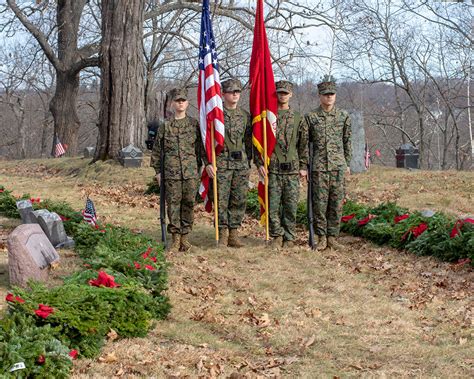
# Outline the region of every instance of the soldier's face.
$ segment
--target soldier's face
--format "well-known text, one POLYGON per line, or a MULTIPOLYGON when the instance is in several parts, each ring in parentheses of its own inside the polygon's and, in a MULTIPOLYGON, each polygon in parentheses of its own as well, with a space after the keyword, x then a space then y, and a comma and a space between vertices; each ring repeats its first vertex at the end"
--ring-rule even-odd
POLYGON ((284 105, 289 103, 290 98, 292 97, 292 93, 281 92, 277 92, 278 101, 280 105, 284 105))
POLYGON ((188 107, 189 103, 187 100, 179 99, 177 100, 172 102, 173 109, 177 112, 181 112, 186 111, 187 107, 188 107))
POLYGON ((224 101, 229 104, 235 105, 239 102, 241 93, 240 91, 235 91, 231 92, 224 92, 223 97, 224 97, 224 101))
POLYGON ((336 94, 326 94, 322 95, 320 94, 319 96, 321 104, 324 106, 329 107, 334 105, 336 101, 336 94))

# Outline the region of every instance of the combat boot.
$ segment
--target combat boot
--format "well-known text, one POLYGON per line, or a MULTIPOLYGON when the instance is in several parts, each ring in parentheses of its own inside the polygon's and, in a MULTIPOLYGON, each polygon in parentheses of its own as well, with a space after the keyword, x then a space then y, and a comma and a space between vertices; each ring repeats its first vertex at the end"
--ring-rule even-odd
POLYGON ((269 247, 272 249, 279 249, 282 247, 283 243, 283 237, 281 236, 276 236, 278 237, 274 237, 270 242, 269 247))
POLYGON ((229 229, 228 244, 229 248, 230 247, 240 248, 244 246, 242 242, 239 240, 238 235, 238 230, 236 229, 229 229))
POLYGON ((316 249, 320 251, 325 250, 327 247, 327 239, 325 235, 321 236, 318 236, 318 241, 316 249))
POLYGON ((192 246, 188 239, 188 234, 183 234, 182 236, 181 234, 180 245, 180 251, 184 252, 188 252, 191 250, 192 246))
POLYGON ((344 247, 342 244, 338 243, 335 236, 329 236, 327 241, 328 247, 329 247, 335 250, 339 250, 340 251, 344 249, 344 247))
POLYGON ((219 246, 223 246, 224 247, 228 246, 229 232, 230 231, 226 228, 220 228, 219 231, 219 246))
POLYGON ((169 247, 169 252, 171 252, 175 253, 179 252, 180 246, 180 234, 176 233, 172 233, 172 241, 170 246, 169 247))
POLYGON ((295 245, 294 241, 288 240, 283 242, 283 247, 286 248, 293 248, 295 245))

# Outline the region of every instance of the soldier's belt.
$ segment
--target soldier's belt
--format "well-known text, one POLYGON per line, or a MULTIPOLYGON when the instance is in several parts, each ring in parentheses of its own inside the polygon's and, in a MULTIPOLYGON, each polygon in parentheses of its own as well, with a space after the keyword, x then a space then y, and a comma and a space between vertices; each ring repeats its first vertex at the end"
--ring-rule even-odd
POLYGON ((291 171, 293 170, 293 166, 291 162, 286 162, 288 163, 280 163, 279 166, 279 170, 285 172, 291 171))
POLYGON ((230 159, 233 160, 240 161, 244 158, 243 157, 242 151, 231 151, 229 154, 230 159))

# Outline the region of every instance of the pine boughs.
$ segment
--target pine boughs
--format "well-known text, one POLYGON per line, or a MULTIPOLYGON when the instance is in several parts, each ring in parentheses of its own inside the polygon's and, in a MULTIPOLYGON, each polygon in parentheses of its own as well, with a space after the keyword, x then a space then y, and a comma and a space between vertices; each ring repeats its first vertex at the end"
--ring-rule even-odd
MULTIPOLYGON (((167 285, 167 268, 162 246, 149 237, 134 234, 129 229, 106 225, 95 228, 83 222, 81 214, 65 203, 38 199, 31 199, 34 209, 45 208, 60 215, 63 219, 67 233, 73 237, 76 243, 76 250, 84 263, 84 269, 65 278, 62 286, 50 288, 32 282, 28 290, 15 288, 6 298, 9 308, 8 313, 0 322, 0 372, 8 372, 16 362, 24 362, 26 367, 12 373, 13 377, 67 377, 72 364, 71 357, 94 357, 98 355, 108 333, 112 329, 121 337, 144 337, 155 319, 163 319, 168 315, 170 308, 169 300, 163 293, 167 285)), ((19 217, 14 197, 0 185, 0 213, 12 217, 19 217)), ((31 198, 27 195, 22 198, 31 198)))

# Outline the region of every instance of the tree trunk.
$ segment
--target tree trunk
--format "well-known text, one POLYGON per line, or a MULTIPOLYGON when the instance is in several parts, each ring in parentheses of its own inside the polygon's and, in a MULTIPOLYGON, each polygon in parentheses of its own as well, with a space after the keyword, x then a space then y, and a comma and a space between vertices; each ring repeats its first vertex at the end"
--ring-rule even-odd
MULTIPOLYGON (((57 79, 55 93, 50 103, 50 110, 53 116, 54 122, 54 132, 58 137, 61 143, 67 145, 66 155, 75 155, 78 146, 78 134, 80 126, 80 121, 77 112, 76 106, 79 89, 79 73, 68 71, 64 72, 56 70, 57 79)), ((54 151, 54 145, 51 150, 54 151)))
POLYGON ((96 152, 95 160, 117 159, 119 150, 130 144, 143 148, 146 137, 146 130, 144 112, 144 63, 142 47, 144 12, 144 2, 140 0, 119 1, 115 0, 102 0, 101 85, 101 102, 99 121, 99 143, 96 152))

